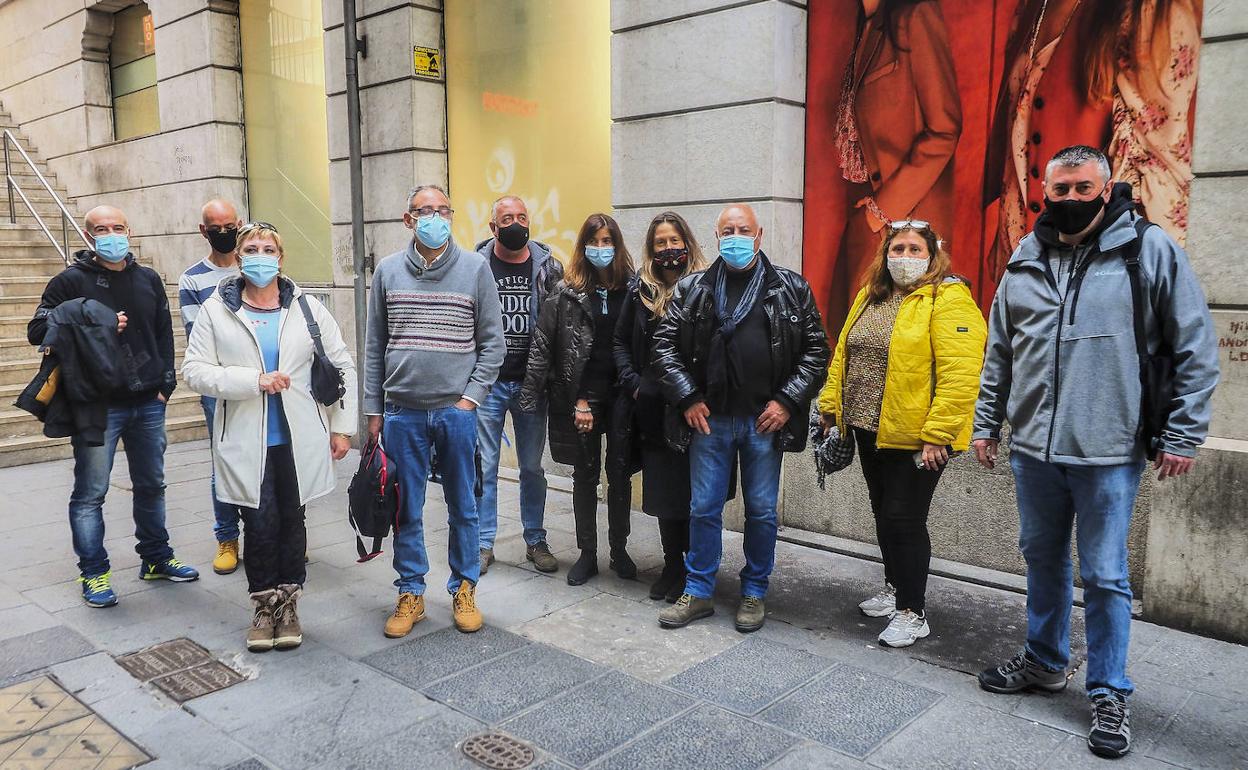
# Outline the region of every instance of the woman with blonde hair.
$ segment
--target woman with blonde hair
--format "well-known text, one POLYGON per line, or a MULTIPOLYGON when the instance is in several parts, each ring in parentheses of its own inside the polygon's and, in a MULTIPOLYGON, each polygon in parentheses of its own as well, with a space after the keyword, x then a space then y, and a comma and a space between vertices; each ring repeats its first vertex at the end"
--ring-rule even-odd
POLYGON ((614 332, 635 269, 617 223, 609 214, 590 214, 580 229, 564 278, 545 300, 540 311, 520 398, 521 411, 536 411, 543 393, 547 395, 550 449, 553 460, 573 466, 573 502, 577 543, 581 555, 566 575, 569 585, 581 585, 597 574, 597 490, 602 468, 602 442, 606 435, 608 525, 611 569, 624 579, 636 578, 637 567, 626 551, 631 505, 631 469, 622 453, 625 427, 616 419, 617 403, 624 395, 618 386, 612 351, 614 332))
POLYGON ((986 340, 986 323, 964 280, 951 274, 950 258, 927 221, 890 222, 840 335, 818 405, 825 431, 835 424, 843 436, 852 430, 867 485, 885 570, 885 590, 858 605, 870 617, 891 617, 879 640, 885 646, 905 647, 930 633, 925 611, 925 591, 931 551, 927 520, 934 491, 951 454, 967 449, 986 340))
POLYGON ((333 461, 346 456, 356 425, 355 367, 332 313, 280 272, 284 254, 281 235, 268 223, 250 223, 239 230, 237 244, 241 275, 223 280, 216 293, 203 304, 189 340, 182 371, 189 386, 196 392, 217 399, 212 444, 218 500, 240 506, 246 541, 245 571, 255 614, 246 638, 249 651, 294 648, 302 642, 302 633, 296 606, 305 578, 306 531, 304 517, 306 503, 332 492, 335 486, 333 461), (312 373, 318 345, 342 375, 339 401, 326 407, 312 394, 312 373), (320 342, 312 336, 319 325, 320 342))
POLYGON ((670 448, 665 438, 664 417, 667 408, 658 380, 650 369, 652 335, 665 314, 677 282, 687 275, 704 270, 708 265, 686 221, 679 214, 668 211, 655 216, 646 231, 640 272, 629 291, 615 333, 614 354, 619 386, 628 398, 631 458, 639 456, 642 473, 642 511, 657 518, 664 555, 664 569, 650 588, 649 597, 674 603, 683 591, 685 580, 685 555, 689 547, 690 475, 688 455, 670 448))

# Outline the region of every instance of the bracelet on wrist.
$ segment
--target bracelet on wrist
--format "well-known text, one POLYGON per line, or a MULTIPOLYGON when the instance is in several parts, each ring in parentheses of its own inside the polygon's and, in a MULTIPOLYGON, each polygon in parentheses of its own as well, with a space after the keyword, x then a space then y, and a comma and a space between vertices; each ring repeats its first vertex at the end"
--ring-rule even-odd
POLYGON ((575 413, 588 414, 592 414, 592 408, 586 408, 574 407, 575 413))

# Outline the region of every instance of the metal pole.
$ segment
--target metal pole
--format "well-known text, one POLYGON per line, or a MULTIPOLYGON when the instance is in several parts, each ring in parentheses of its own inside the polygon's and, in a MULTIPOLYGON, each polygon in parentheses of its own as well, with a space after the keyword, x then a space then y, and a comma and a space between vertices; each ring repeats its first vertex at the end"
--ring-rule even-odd
POLYGON ((62 210, 61 215, 61 219, 63 243, 67 257, 71 253, 68 241, 68 222, 65 214, 62 210))
POLYGON ((361 134, 361 117, 358 76, 358 39, 356 25, 357 17, 355 0, 343 0, 344 36, 350 186, 352 217, 352 236, 354 279, 355 339, 356 345, 359 440, 362 445, 367 435, 367 419, 364 413, 363 402, 364 390, 367 304, 365 277, 366 264, 365 257, 364 215, 361 134))
POLYGON ((3 136, 3 150, 6 180, 6 185, 8 201, 10 224, 16 224, 16 217, 11 165, 10 161, 9 142, 9 138, 6 131, 3 136))

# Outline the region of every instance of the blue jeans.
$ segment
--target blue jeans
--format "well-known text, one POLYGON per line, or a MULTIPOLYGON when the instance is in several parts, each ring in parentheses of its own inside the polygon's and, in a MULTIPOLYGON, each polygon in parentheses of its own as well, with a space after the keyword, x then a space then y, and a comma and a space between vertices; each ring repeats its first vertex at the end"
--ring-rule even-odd
POLYGON ((480 523, 480 549, 492 549, 495 541, 498 515, 497 490, 501 445, 506 414, 511 413, 515 437, 515 447, 520 470, 520 513, 525 544, 531 546, 546 540, 546 531, 543 526, 547 484, 542 466, 547 416, 544 404, 537 412, 524 412, 517 408, 522 382, 495 382, 489 395, 477 410, 477 440, 482 462, 482 495, 477 500, 480 523))
POLYGON ((744 552, 746 563, 740 574, 742 596, 765 597, 773 567, 777 532, 777 505, 782 454, 774 445, 775 434, 757 434, 754 418, 711 416, 708 420, 711 434, 693 433, 689 453, 692 483, 691 489, 690 545, 686 561, 687 571, 686 592, 698 598, 711 598, 722 553, 722 514, 727 498, 733 462, 740 456, 740 475, 745 513, 744 552))
POLYGON ((110 407, 108 411, 108 424, 102 446, 89 447, 76 436, 72 441, 74 460, 74 485, 68 508, 73 544, 81 575, 92 578, 111 570, 104 544, 105 530, 102 508, 108 490, 118 440, 124 441, 132 486, 133 516, 137 541, 136 551, 146 563, 162 562, 172 556, 165 524, 164 454, 167 442, 165 430, 165 404, 155 398, 145 403, 110 407))
POLYGON ((1129 696, 1134 688, 1126 673, 1132 594, 1129 584, 1127 535, 1144 463, 1103 466, 1076 466, 1048 463, 1014 451, 1011 455, 1020 514, 1020 548, 1027 564, 1027 651, 1033 658, 1051 669, 1066 669, 1070 656, 1070 619, 1073 596, 1071 549, 1072 523, 1076 525, 1080 572, 1084 588, 1086 637, 1088 650, 1087 687, 1090 694, 1113 690, 1129 696))
MULTIPOLYGON (((215 483, 215 467, 210 475, 210 487, 213 503, 215 520, 214 533, 218 542, 225 542, 239 539, 240 533, 239 525, 240 521, 240 512, 238 506, 221 502, 217 499, 215 483)), ((216 399, 208 396, 201 396, 201 404, 210 435, 210 440, 215 441, 216 437, 213 433, 216 399)))
POLYGON ((401 493, 401 508, 394 543, 393 565, 399 577, 394 582, 401 592, 423 595, 429 566, 424 540, 423 512, 430 469, 431 452, 437 451, 449 521, 448 558, 451 574, 447 584, 448 592, 454 593, 465 580, 475 585, 479 578, 480 564, 478 551, 479 527, 474 490, 476 474, 475 457, 477 435, 476 412, 450 407, 429 410, 411 409, 388 403, 385 408, 383 439, 386 450, 396 463, 401 493))

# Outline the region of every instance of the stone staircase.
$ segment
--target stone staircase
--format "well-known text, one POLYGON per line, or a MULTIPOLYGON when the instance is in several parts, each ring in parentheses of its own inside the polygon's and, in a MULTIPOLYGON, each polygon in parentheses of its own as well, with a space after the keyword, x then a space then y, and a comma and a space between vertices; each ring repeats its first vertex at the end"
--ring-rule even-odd
MULTIPOLYGON (((10 223, 6 187, 0 165, 0 468, 72 456, 69 439, 44 438, 40 421, 12 404, 39 369, 39 353, 26 341, 26 325, 34 313, 46 283, 65 266, 58 253, 19 198, 15 197, 17 224, 10 223)), ((170 443, 207 437, 198 396, 180 383, 168 406, 167 431, 170 443)), ((60 214, 56 204, 17 152, 10 152, 14 178, 53 234, 60 238, 60 214)), ((0 109, 0 129, 11 131, 72 214, 81 214, 9 115, 0 109)), ((177 307, 177 284, 169 285, 166 277, 174 326, 177 363, 180 367, 185 344, 185 335, 177 307)))

